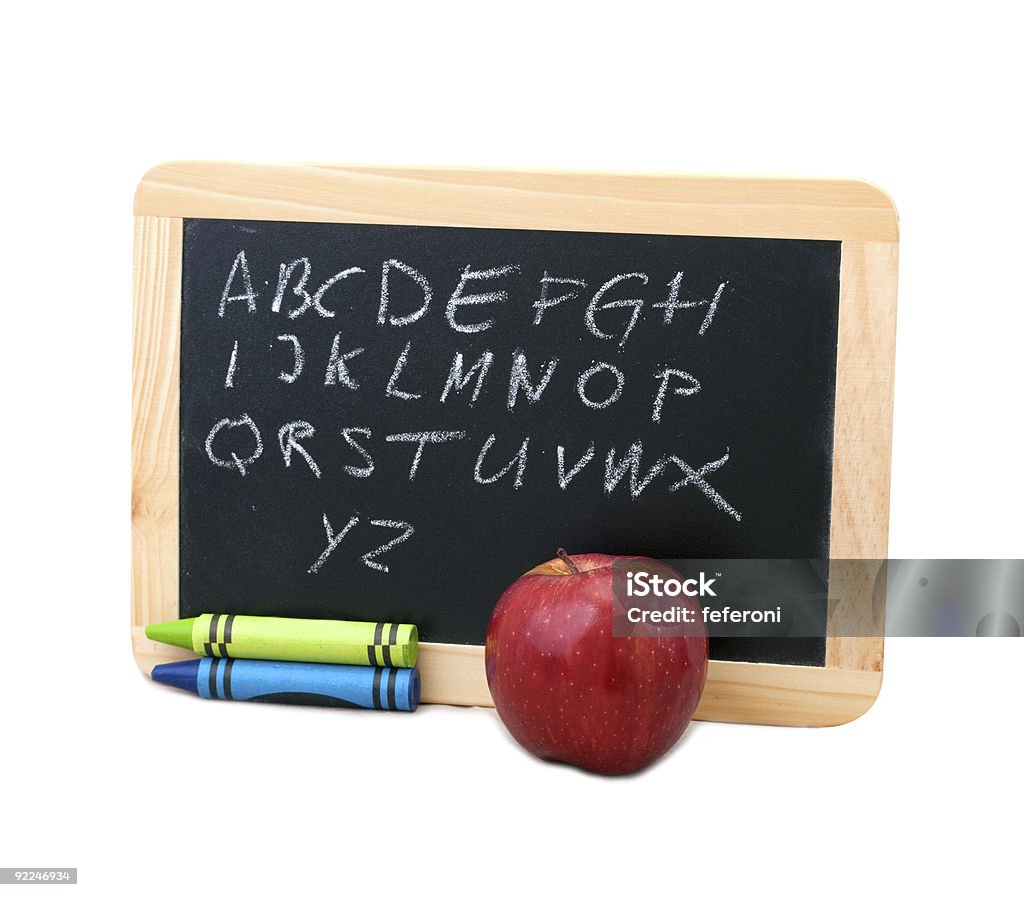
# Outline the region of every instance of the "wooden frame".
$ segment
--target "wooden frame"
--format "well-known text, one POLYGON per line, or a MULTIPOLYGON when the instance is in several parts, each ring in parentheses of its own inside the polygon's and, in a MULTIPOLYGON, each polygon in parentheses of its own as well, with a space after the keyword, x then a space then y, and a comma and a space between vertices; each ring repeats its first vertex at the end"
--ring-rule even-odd
MULTIPOLYGON (((157 662, 186 657, 183 651, 146 640, 145 625, 178 616, 178 419, 182 218, 213 218, 434 225, 690 235, 825 239, 842 241, 831 535, 831 559, 886 558, 887 545, 898 240, 896 209, 881 190, 860 181, 701 177, 583 173, 178 162, 159 166, 142 177, 135 199, 132 497, 132 640, 135 657, 145 673, 157 662)), ((713 661, 697 718, 796 725, 836 725, 856 718, 871 706, 881 686, 883 645, 881 637, 828 637, 824 668, 713 661)), ((480 646, 423 644, 420 656, 424 702, 490 706, 480 646)), ((868 620, 872 614, 871 576, 846 573, 830 594, 830 633, 841 620, 868 620)))

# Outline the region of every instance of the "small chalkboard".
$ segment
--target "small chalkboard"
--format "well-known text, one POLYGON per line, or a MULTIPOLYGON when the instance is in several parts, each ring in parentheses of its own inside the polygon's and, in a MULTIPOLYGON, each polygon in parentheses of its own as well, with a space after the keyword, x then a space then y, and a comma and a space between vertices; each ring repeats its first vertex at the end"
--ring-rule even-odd
MULTIPOLYGON (((709 181, 633 177, 467 173, 211 166, 196 163, 158 168, 142 181, 137 199, 135 522, 135 624, 211 611, 414 622, 424 642, 424 699, 486 704, 480 653, 490 612, 505 586, 557 549, 676 558, 884 558, 896 236, 891 206, 876 190, 856 182, 746 182, 749 206, 730 201, 739 182, 726 182, 720 199, 702 207, 709 181), (549 198, 552 187, 564 190, 563 208, 549 198)), ((823 620, 821 637, 715 641, 705 717, 819 723, 860 715, 878 690, 881 641, 834 637, 823 620), (755 690, 807 688, 792 677, 810 676, 833 709, 759 711, 755 690)), ((855 594, 841 612, 862 612, 855 594)), ((137 641, 139 654, 161 650, 137 641)))

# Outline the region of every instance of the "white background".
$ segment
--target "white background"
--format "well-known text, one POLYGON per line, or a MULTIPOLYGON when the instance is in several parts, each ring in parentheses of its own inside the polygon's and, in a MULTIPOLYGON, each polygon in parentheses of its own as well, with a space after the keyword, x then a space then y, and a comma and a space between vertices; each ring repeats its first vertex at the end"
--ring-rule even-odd
POLYGON ((644 775, 611 780, 536 761, 510 741, 491 710, 425 707, 413 716, 211 703, 152 685, 137 672, 128 646, 131 218, 133 187, 149 165, 183 157, 865 177, 889 191, 901 214, 901 261, 890 555, 894 557, 1012 557, 1021 555, 1022 217, 1019 30, 990 3, 913 8, 896 4, 706 4, 712 12, 675 4, 414 4, 367 12, 343 3, 206 3, 15 5, 3 21, 3 295, 3 605, 0 620, 0 865, 78 865, 84 894, 254 891, 502 893, 507 892, 862 893, 871 889, 1003 892, 1019 889, 1023 649, 1017 640, 890 640, 882 696, 862 720, 834 730, 806 730, 694 723, 680 747, 644 775))

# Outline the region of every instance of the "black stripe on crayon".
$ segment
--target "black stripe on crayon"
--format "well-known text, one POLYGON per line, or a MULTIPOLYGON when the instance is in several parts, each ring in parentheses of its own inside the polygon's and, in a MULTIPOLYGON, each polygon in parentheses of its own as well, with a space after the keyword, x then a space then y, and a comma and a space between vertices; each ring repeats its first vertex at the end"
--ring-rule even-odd
POLYGON ((390 675, 387 685, 387 698, 389 710, 397 710, 396 695, 396 688, 398 672, 394 667, 390 667, 388 671, 390 675))
POLYGON ((229 700, 233 699, 231 688, 231 671, 233 663, 233 659, 227 659, 225 662, 224 678, 223 685, 224 698, 229 700))
POLYGON ((378 665, 378 662, 376 650, 376 646, 380 646, 382 642, 383 625, 385 624, 378 622, 375 627, 374 637, 373 662, 374 666, 378 665))
POLYGON ((213 614, 211 618, 209 635, 210 651, 209 650, 210 656, 216 657, 217 655, 212 646, 217 643, 217 630, 221 614, 213 614))
POLYGON ((219 664, 219 660, 215 658, 211 662, 209 672, 209 680, 208 685, 211 698, 218 698, 216 682, 217 672, 219 664))
POLYGON ((392 623, 387 625, 389 626, 389 633, 387 643, 383 645, 382 650, 383 664, 388 667, 392 666, 391 650, 390 646, 396 642, 396 625, 392 623))
POLYGON ((222 655, 226 657, 229 656, 228 647, 230 645, 232 638, 232 626, 236 615, 230 613, 227 617, 225 622, 223 640, 221 647, 222 655))
POLYGON ((378 667, 374 673, 372 688, 372 696, 374 709, 382 709, 380 692, 380 688, 382 669, 378 667))

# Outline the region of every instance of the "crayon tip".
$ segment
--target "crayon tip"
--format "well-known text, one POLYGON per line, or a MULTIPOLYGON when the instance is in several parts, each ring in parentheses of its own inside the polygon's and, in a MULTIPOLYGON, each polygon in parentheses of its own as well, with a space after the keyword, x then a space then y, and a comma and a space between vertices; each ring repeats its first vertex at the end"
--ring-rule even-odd
POLYGON ((149 625, 145 628, 146 637, 152 640, 192 650, 193 646, 192 639, 193 625, 195 618, 188 618, 149 625))
POLYGON ((197 676, 201 660, 192 660, 156 665, 150 674, 153 681, 190 691, 198 694, 197 676))

